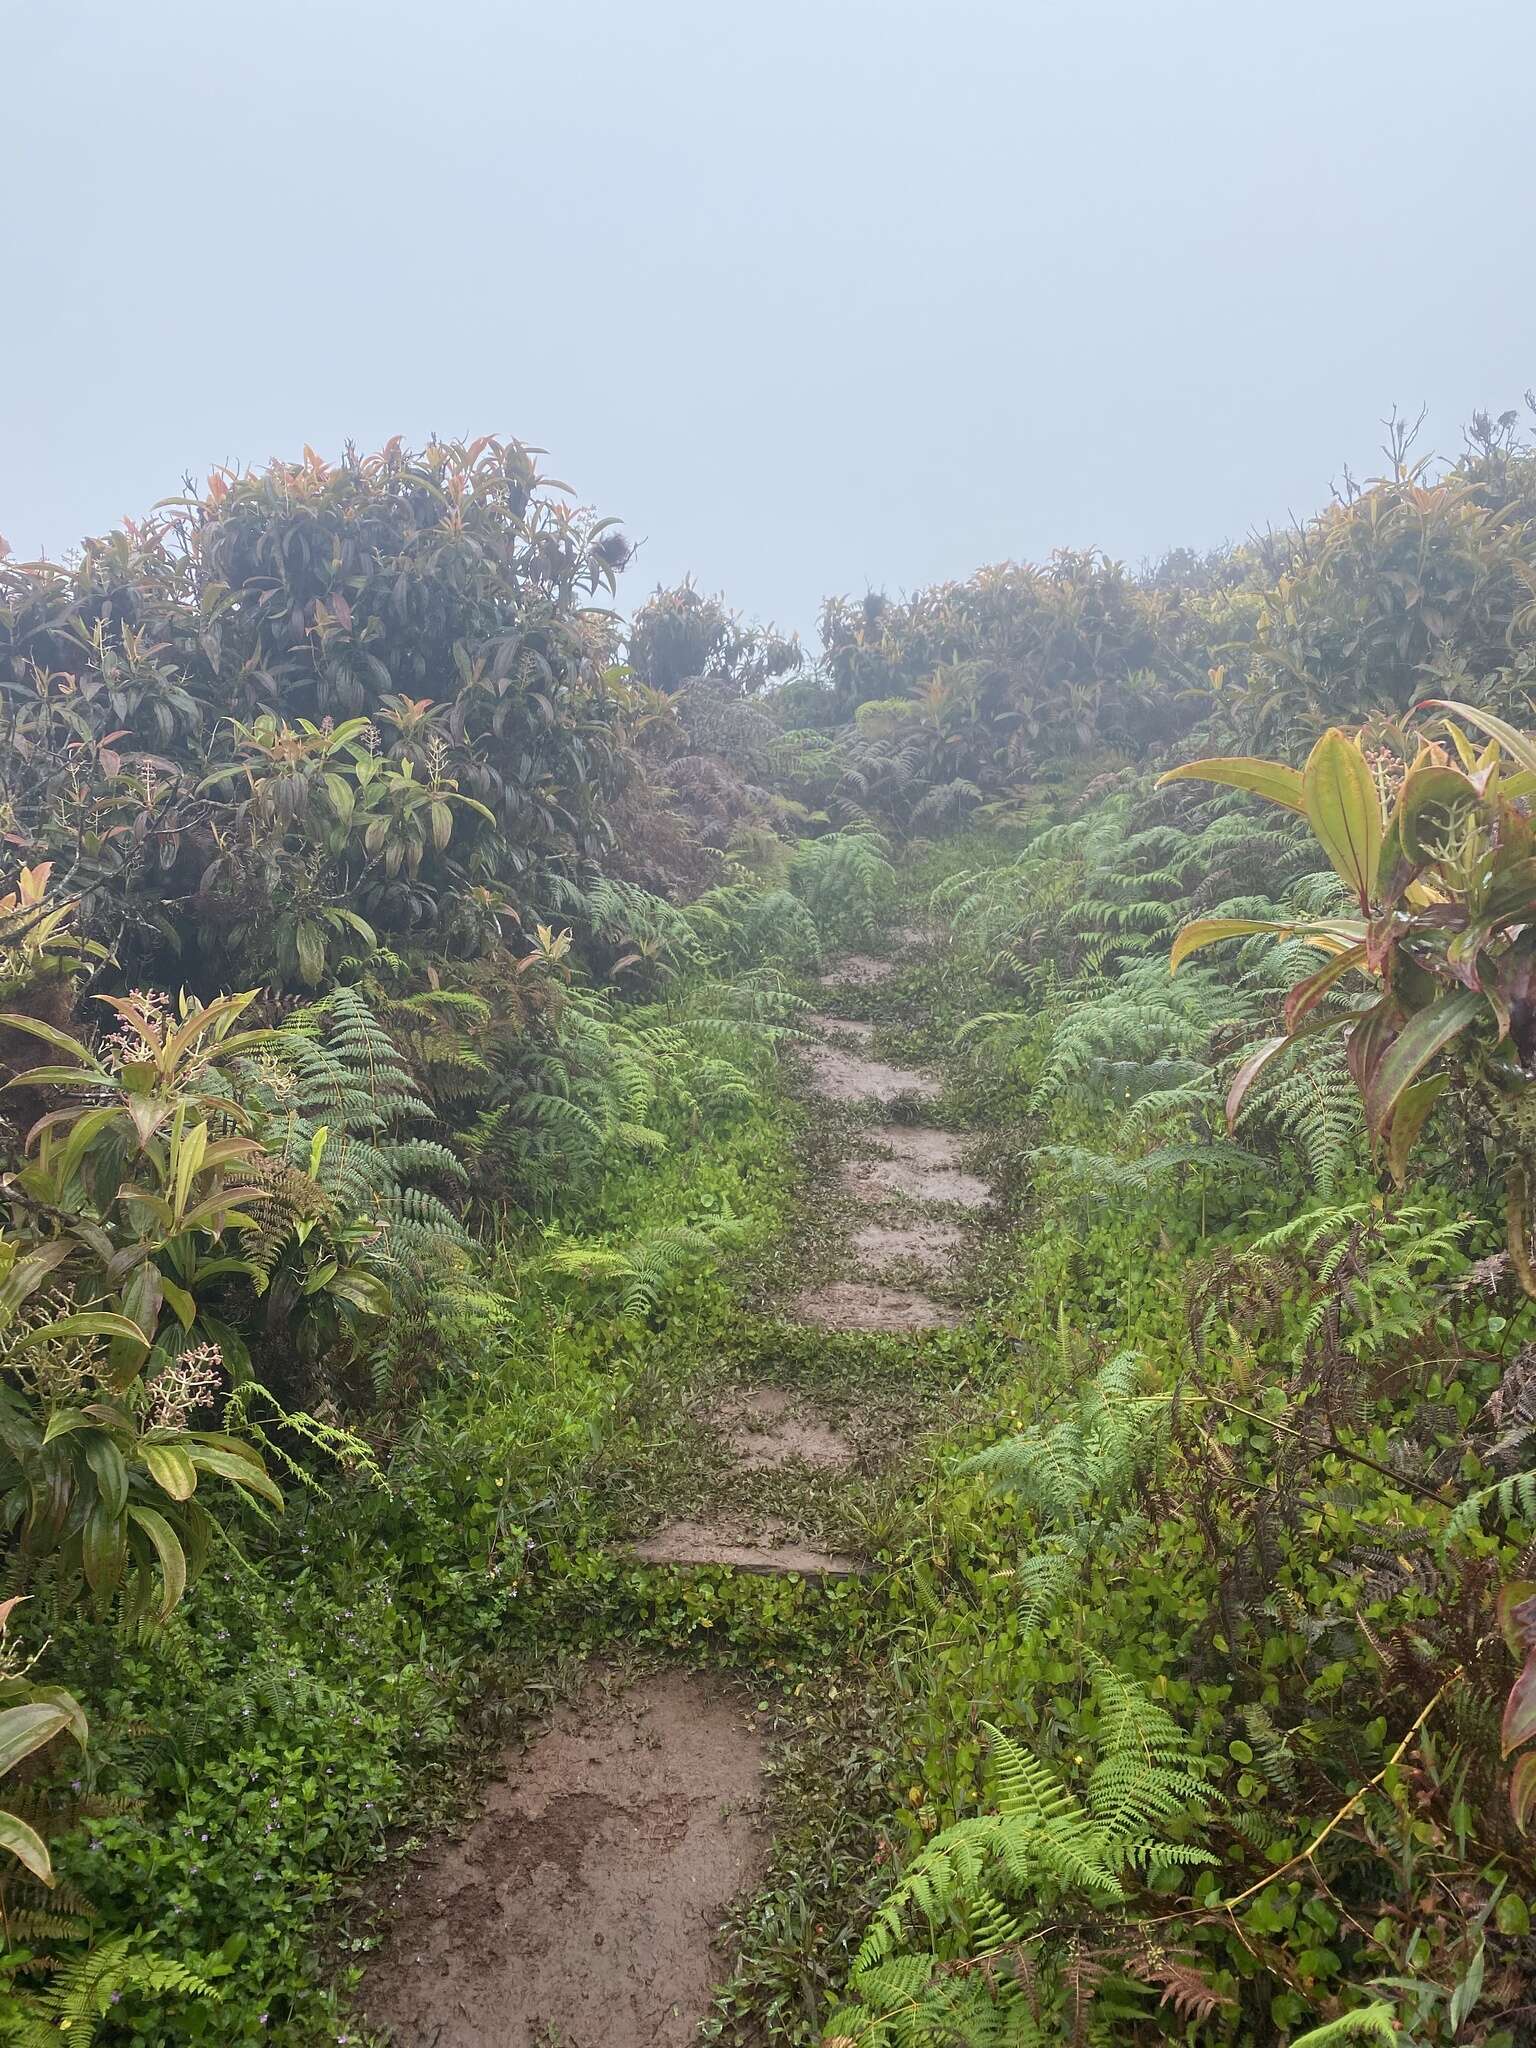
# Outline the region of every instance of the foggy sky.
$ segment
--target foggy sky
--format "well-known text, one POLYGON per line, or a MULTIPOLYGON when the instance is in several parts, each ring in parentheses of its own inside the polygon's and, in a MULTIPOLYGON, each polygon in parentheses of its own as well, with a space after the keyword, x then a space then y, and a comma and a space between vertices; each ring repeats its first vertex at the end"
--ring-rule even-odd
POLYGON ((221 463, 495 430, 544 445, 552 471, 646 544, 620 588, 627 605, 686 571, 754 615, 808 631, 824 592, 909 587, 1062 544, 1098 544, 1134 562, 1174 544, 1210 545, 1318 505, 1345 464, 1370 472, 1388 407, 1431 406, 1425 446, 1453 451, 1471 408, 1511 406, 1536 378, 1536 274, 1529 130, 1536 6, 1514 0, 628 0, 0 0, 0 185, 5 204, 0 320, 0 527, 19 556, 61 551, 221 463))

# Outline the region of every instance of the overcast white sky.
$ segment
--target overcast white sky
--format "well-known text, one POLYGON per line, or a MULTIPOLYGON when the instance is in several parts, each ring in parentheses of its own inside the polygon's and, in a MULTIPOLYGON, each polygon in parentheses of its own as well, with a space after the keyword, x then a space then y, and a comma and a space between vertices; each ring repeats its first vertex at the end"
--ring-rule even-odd
POLYGON ((0 188, 5 196, 0 323, 0 528, 19 555, 60 551, 220 463, 440 433, 510 432, 549 448, 551 469, 646 542, 625 597, 688 571, 753 614, 806 630, 825 591, 907 587, 1062 543, 1097 543, 1133 561, 1179 542, 1208 545, 1317 504, 1344 463, 1370 470, 1388 407, 1430 405, 1429 445, 1452 449, 1472 407, 1512 405, 1536 378, 1536 180, 1529 151, 1536 6, 1521 0, 579 0, 0 0, 0 188))

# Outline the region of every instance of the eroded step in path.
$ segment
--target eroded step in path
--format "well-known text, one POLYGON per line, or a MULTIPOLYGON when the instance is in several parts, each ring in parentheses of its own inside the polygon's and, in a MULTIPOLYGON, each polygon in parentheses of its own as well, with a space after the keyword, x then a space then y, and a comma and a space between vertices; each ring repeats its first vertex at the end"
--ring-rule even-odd
POLYGON ((904 1098, 933 1101, 941 1092, 938 1080, 915 1069, 901 1068, 825 1041, 811 1043, 804 1050, 811 1069, 812 1092, 823 1098, 848 1103, 870 1101, 885 1105, 904 1098))
POLYGON ((841 1174, 842 1186, 859 1200, 876 1202, 898 1196, 921 1202, 945 1203, 968 1209, 982 1208, 992 1199, 989 1183, 961 1168, 962 1142, 948 1131, 926 1126, 884 1125, 870 1133, 870 1144, 885 1156, 845 1161, 841 1174))
POLYGON ((873 1221, 854 1231, 850 1243, 866 1270, 879 1273, 898 1268, 919 1267, 940 1275, 951 1270, 966 1234, 958 1224, 925 1216, 899 1222, 873 1221))
POLYGON ((630 1556, 637 1562, 653 1566, 722 1567, 764 1575, 796 1574, 807 1579, 838 1579, 856 1576, 862 1569, 860 1560, 848 1555, 822 1550, 801 1541, 785 1522, 771 1520, 751 1528, 734 1526, 728 1521, 699 1522, 680 1519, 631 1547, 630 1556))
POLYGON ((882 1285, 877 1283, 839 1281, 804 1290, 793 1298, 789 1309, 794 1320, 832 1330, 895 1334, 959 1326, 960 1316, 917 1290, 882 1285))
POLYGON ((860 954, 845 955, 834 967, 818 977, 822 987, 859 987, 875 985, 887 979, 897 971, 895 962, 860 954))
POLYGON ((822 1037, 839 1034, 864 1044, 872 1037, 877 1027, 871 1021, 843 1019, 824 1013, 809 1013, 800 1020, 799 1028, 812 1035, 822 1037))
POLYGON ((730 1454, 735 1468, 747 1472, 772 1470, 799 1463, 822 1469, 844 1469, 853 1462, 854 1450, 849 1440, 810 1411, 803 1402, 781 1387, 737 1387, 715 1404, 706 1418, 730 1454))
POLYGON ((398 2048, 678 2048, 695 2041, 722 1966, 712 1942, 730 1901, 762 1873, 768 1848, 755 1814, 764 1748, 752 1716, 717 1680, 670 1672, 614 1694, 593 1677, 575 1703, 556 1708, 546 1732, 504 1756, 479 1818, 462 1840, 438 1848, 403 1884, 384 1946, 366 1973, 362 2002, 373 2025, 389 2029, 398 2048))

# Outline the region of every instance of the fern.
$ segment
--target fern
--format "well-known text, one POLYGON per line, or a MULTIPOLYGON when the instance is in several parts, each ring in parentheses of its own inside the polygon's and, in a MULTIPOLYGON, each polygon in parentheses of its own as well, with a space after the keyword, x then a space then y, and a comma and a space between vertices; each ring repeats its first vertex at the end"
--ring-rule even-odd
POLYGON ((1169 1437, 1167 1399, 1138 1393, 1145 1366, 1139 1354, 1127 1351, 1112 1358, 1082 1387, 1058 1418, 1002 1441, 967 1459, 960 1469, 984 1475, 1032 1513, 1046 1529, 1067 1536, 1075 1535, 1087 1511, 1096 1504, 1119 1504, 1143 1471, 1160 1456, 1169 1437))
POLYGON ((46 1971, 45 1980, 34 1987, 23 1984, 13 1975, 10 1987, 0 1992, 0 2024, 5 2038, 21 2048, 92 2048, 101 2024, 117 2001, 127 1995, 159 1999, 178 1998, 213 1999, 214 1988, 187 1965, 137 1949, 131 1936, 117 1936, 58 1963, 20 1956, 6 1959, 7 1969, 18 1964, 30 1974, 46 1971))
POLYGON ((1389 2048, 1397 2048, 1403 2037, 1397 2008, 1389 2002, 1378 2001, 1356 2008, 1325 2024, 1293 2038, 1290 2048, 1341 2048, 1341 2044, 1365 2041, 1389 2044, 1389 2048))
POLYGON ((1159 1873, 1215 1860, 1187 1835, 1208 1810, 1208 1793, 1184 1732, 1139 1684, 1095 1658, 1094 1693, 1098 1714, 1098 1758, 1081 1793, 1048 1763, 989 1723, 993 1810, 954 1822, 918 1852, 875 1914, 857 1953, 850 1981, 851 2000, 832 2021, 828 2035, 903 2043, 1055 2041, 1070 1999, 1092 1994, 1063 1935, 1075 1909, 1094 1915, 1126 1906, 1133 1873, 1159 1873), (1035 1959, 1029 1991, 1008 1958, 1029 1942, 1035 1959), (930 1946, 913 1951, 908 1932, 915 1922, 926 1927, 930 1946))
POLYGON ((647 1234, 620 1248, 575 1240, 546 1253, 542 1263, 546 1271, 579 1280, 595 1288, 617 1290, 622 1313, 633 1317, 651 1313, 673 1280, 714 1260, 739 1235, 739 1227, 728 1221, 704 1229, 676 1224, 647 1234))

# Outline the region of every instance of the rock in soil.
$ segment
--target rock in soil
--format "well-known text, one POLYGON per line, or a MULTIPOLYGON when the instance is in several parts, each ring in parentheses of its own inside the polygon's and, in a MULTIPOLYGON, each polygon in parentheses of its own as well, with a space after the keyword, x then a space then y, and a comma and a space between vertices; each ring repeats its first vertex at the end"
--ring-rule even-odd
POLYGON ((916 1291, 860 1282, 838 1282, 803 1291, 789 1303, 792 1319, 838 1331, 863 1331, 894 1334, 927 1329, 957 1327, 960 1316, 916 1291))
POLYGON ((780 1388, 736 1388, 716 1404, 706 1418, 728 1448, 738 1469, 749 1471, 776 1469, 796 1462, 825 1469, 839 1469, 852 1463, 854 1449, 847 1439, 814 1416, 805 1412, 790 1393, 780 1388))
POLYGON ((631 1547, 630 1558, 645 1565, 726 1566, 742 1571, 765 1575, 796 1573, 807 1578, 843 1578, 856 1575, 861 1568, 857 1558, 818 1550, 797 1542, 783 1524, 771 1523, 754 1530, 679 1520, 631 1547))
POLYGON ((593 1684, 577 1703, 556 1709, 546 1733, 506 1755, 478 1819, 461 1841, 442 1847, 406 1881, 384 1947, 364 1978, 363 2001, 369 2019, 405 2048, 681 2048, 694 2041, 724 1963, 712 1953, 712 1938, 730 1903, 763 1869, 767 1846, 750 1808, 761 1784, 762 1744, 748 1717, 712 1679, 672 1672, 608 1699, 593 1684))

